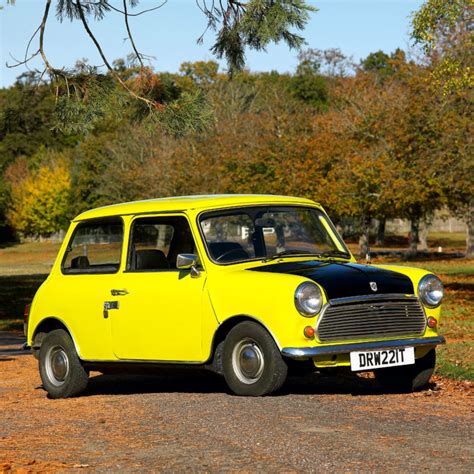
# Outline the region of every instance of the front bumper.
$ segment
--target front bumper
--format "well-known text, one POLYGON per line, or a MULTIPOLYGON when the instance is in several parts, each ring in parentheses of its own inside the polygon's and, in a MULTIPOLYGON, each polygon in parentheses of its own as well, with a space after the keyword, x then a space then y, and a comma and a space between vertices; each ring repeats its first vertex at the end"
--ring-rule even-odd
POLYGON ((446 342, 444 336, 437 336, 435 337, 423 338, 401 339, 381 341, 357 343, 341 344, 326 346, 321 346, 305 348, 293 348, 295 347, 283 348, 281 351, 283 356, 293 359, 307 359, 322 355, 337 354, 343 354, 355 351, 386 349, 405 347, 435 346, 446 342))

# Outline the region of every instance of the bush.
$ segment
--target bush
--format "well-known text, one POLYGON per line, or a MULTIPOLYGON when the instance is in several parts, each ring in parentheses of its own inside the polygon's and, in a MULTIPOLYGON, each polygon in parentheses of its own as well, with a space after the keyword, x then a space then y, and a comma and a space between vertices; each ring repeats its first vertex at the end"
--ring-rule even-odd
POLYGON ((43 164, 33 171, 26 170, 23 177, 17 178, 13 183, 10 179, 10 192, 12 200, 12 206, 7 212, 7 217, 13 227, 25 236, 49 235, 67 227, 70 189, 70 176, 65 161, 58 161, 52 164, 43 164))

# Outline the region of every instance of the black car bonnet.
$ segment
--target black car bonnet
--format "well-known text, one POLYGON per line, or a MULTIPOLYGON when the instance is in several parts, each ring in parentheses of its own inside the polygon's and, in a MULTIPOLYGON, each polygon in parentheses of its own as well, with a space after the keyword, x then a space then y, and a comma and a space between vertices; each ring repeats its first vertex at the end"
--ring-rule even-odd
POLYGON ((346 297, 383 294, 414 294, 413 284, 409 277, 397 272, 372 266, 348 262, 315 260, 299 262, 284 262, 247 269, 253 271, 278 273, 293 274, 311 279, 323 287, 329 300, 346 297))

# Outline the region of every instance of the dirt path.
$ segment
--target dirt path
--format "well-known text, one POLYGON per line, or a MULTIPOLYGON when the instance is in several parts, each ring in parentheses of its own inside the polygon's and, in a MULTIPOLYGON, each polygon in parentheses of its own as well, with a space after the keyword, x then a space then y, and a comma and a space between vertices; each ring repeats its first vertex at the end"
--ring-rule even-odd
POLYGON ((41 387, 36 360, 18 351, 22 338, 0 332, 0 472, 20 471, 131 471, 172 470, 217 471, 228 470, 251 471, 403 471, 434 470, 471 473, 474 469, 472 385, 438 379, 428 391, 410 395, 389 395, 380 393, 372 379, 356 377, 315 377, 303 380, 291 380, 277 396, 261 398, 241 398, 229 395, 222 380, 212 375, 195 373, 178 376, 105 376, 94 373, 85 397, 66 400, 49 400, 41 387))

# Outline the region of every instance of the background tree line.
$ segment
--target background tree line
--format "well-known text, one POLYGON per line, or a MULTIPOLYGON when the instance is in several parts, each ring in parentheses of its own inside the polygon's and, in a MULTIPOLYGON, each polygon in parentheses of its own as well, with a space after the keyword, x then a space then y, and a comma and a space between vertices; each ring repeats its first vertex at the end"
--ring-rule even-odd
POLYGON ((112 71, 102 74, 82 60, 71 73, 76 84, 87 82, 79 102, 52 95, 49 83, 38 83, 35 71, 21 75, 12 87, 0 90, 0 232, 5 240, 15 232, 25 236, 48 235, 66 227, 69 219, 85 209, 122 201, 176 195, 211 193, 269 193, 307 196, 322 203, 340 227, 355 229, 361 236, 362 251, 366 244, 368 227, 373 218, 383 224, 387 218, 407 218, 411 223, 411 248, 416 250, 420 226, 428 223, 437 209, 447 208, 467 222, 467 256, 474 256, 474 224, 472 127, 472 7, 469 2, 453 2, 460 7, 455 11, 444 9, 451 2, 429 0, 413 20, 413 38, 421 44, 424 55, 413 61, 401 49, 389 54, 378 50, 354 66, 339 50, 322 51, 310 49, 301 53, 299 65, 293 74, 233 71, 232 77, 219 71, 217 62, 183 63, 179 73, 157 73, 125 60, 114 61, 112 71), (145 103, 126 101, 127 89, 168 106, 161 111, 159 128, 145 103))

